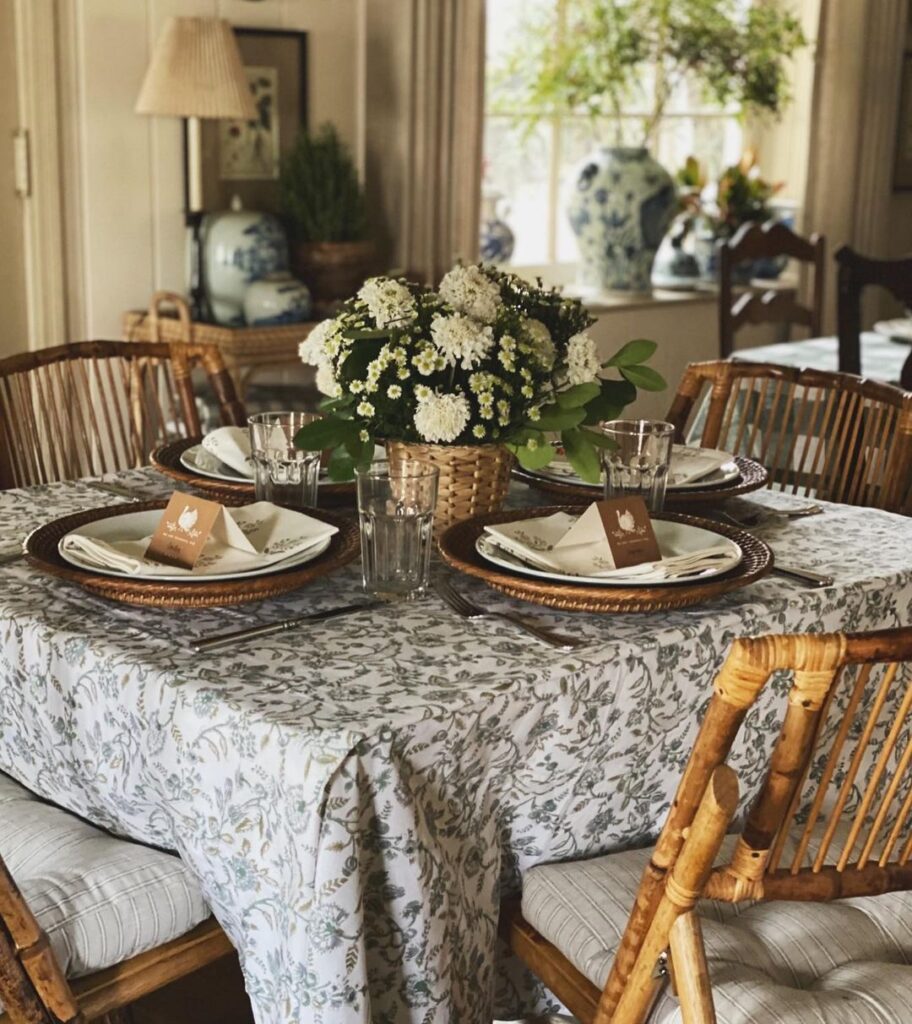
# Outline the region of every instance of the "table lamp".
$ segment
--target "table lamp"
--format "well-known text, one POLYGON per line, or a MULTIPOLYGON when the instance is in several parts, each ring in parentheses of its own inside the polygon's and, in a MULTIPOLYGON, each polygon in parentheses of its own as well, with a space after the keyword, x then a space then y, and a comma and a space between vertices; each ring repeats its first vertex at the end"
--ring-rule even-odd
POLYGON ((207 305, 203 285, 200 232, 203 214, 202 197, 201 119, 255 120, 257 116, 255 106, 234 34, 228 22, 218 18, 172 17, 167 22, 158 40, 135 107, 136 113, 185 118, 186 202, 185 222, 192 231, 193 255, 191 265, 194 271, 190 291, 195 319, 205 319, 207 305))

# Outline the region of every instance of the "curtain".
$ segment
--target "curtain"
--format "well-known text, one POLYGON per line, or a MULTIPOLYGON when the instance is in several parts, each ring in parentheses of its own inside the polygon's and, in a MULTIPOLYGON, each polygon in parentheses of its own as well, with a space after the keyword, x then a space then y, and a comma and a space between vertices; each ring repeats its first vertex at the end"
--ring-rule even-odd
MULTIPOLYGON (((845 243, 868 256, 889 256, 893 165, 902 56, 909 0, 821 0, 804 218, 804 231, 822 233, 827 240, 828 264, 832 271, 832 255, 845 243)), ((835 328, 835 298, 834 273, 828 274, 824 327, 829 334, 835 328)))
POLYGON ((367 186, 381 248, 388 263, 426 282, 435 284, 456 259, 477 260, 480 207, 485 48, 485 0, 368 0, 366 38, 366 142, 367 186))

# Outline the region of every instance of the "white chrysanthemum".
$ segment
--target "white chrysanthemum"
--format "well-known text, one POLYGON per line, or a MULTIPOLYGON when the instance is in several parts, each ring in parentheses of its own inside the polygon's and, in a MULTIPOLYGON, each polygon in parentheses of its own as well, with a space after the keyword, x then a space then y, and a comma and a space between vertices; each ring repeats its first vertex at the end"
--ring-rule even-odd
POLYGON ((432 394, 418 401, 414 418, 415 427, 419 435, 426 441, 433 443, 449 443, 455 440, 464 430, 469 420, 470 412, 469 402, 465 396, 460 394, 432 394))
POLYGON ((493 323, 502 304, 499 286, 486 275, 482 269, 477 266, 457 266, 447 273, 441 281, 438 292, 445 302, 456 311, 488 324, 493 323))
POLYGON ((299 344, 299 356, 304 364, 319 366, 329 361, 330 355, 326 345, 339 334, 341 329, 335 319, 325 319, 316 325, 305 339, 299 344))
POLYGON ((571 385, 586 383, 593 381, 598 377, 600 366, 596 343, 587 333, 581 332, 571 337, 568 342, 566 359, 567 365, 567 382, 571 385))
POLYGON ((414 298, 408 288, 399 282, 385 277, 376 277, 367 280, 358 293, 358 298, 366 303, 370 314, 380 329, 394 324, 404 325, 413 321, 417 314, 414 298))
POLYGON ((336 379, 333 372, 332 367, 329 363, 321 363, 318 365, 315 382, 317 389, 324 395, 333 398, 339 397, 342 392, 341 386, 336 379))
POLYGON ((486 357, 494 346, 493 329, 480 323, 468 316, 459 314, 449 316, 435 315, 431 325, 431 334, 433 342, 441 356, 445 365, 452 366, 458 363, 465 369, 471 369, 486 357))
POLYGON ((528 342, 533 348, 533 353, 536 359, 545 370, 552 369, 555 358, 555 347, 550 333, 546 325, 537 319, 531 318, 526 320, 524 325, 528 342))

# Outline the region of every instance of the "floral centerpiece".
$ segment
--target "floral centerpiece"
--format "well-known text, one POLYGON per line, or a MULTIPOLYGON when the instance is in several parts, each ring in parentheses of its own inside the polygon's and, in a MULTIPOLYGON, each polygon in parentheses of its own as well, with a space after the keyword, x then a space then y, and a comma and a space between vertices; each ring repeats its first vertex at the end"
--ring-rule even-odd
MULTIPOLYGON (((437 291, 388 277, 371 278, 334 318, 321 322, 301 345, 301 359, 317 367, 316 386, 326 397, 322 404, 323 418, 300 430, 295 443, 306 450, 332 449, 327 469, 332 480, 350 479, 355 467, 370 463, 376 441, 420 448, 419 456, 440 462, 460 452, 497 460, 499 483, 486 505, 496 507, 505 494, 513 456, 527 469, 542 469, 554 456, 553 436, 557 435, 574 469, 585 481, 598 482, 601 469, 597 448, 606 446, 602 434, 590 429, 600 421, 617 417, 635 397, 638 389, 661 390, 666 382, 645 364, 656 348, 650 340, 631 341, 603 364, 588 329, 594 321, 579 301, 485 265, 458 266, 445 275, 437 291), (607 368, 616 372, 614 377, 601 376, 607 368)), ((457 474, 450 473, 449 485, 458 486, 457 474)))

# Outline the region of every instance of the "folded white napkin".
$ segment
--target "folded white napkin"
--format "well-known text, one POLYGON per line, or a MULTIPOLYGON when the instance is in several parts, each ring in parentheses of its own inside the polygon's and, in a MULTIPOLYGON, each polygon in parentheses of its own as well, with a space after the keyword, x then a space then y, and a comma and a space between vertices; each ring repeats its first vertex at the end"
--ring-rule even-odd
POLYGON ((241 475, 250 479, 255 478, 255 466, 251 455, 250 438, 247 430, 236 426, 227 426, 216 429, 203 438, 202 445, 204 449, 241 475))
POLYGON ((124 537, 111 536, 111 520, 104 521, 105 539, 95 535, 101 523, 92 523, 68 534, 60 540, 60 552, 74 554, 83 561, 97 567, 111 569, 130 575, 173 575, 202 576, 246 572, 271 566, 281 567, 281 563, 296 557, 326 540, 337 532, 337 528, 300 512, 281 508, 268 502, 259 502, 238 508, 226 508, 225 513, 240 530, 240 540, 233 536, 231 527, 223 531, 213 530, 192 570, 167 565, 145 558, 152 533, 130 537, 130 516, 124 516, 124 537))
POLYGON ((732 461, 733 457, 730 453, 718 450, 680 445, 673 445, 667 484, 673 487, 697 481, 709 475, 732 461))
MULTIPOLYGON (((577 517, 560 512, 550 516, 484 527, 488 538, 495 545, 529 566, 546 571, 568 575, 622 580, 628 578, 640 585, 690 577, 706 569, 717 567, 737 560, 730 545, 721 538, 719 546, 664 556, 659 562, 649 562, 626 568, 615 569, 607 539, 601 539, 590 544, 579 544, 563 547, 558 544, 577 521, 577 517)), ((661 523, 656 522, 656 533, 661 547, 661 523)))

